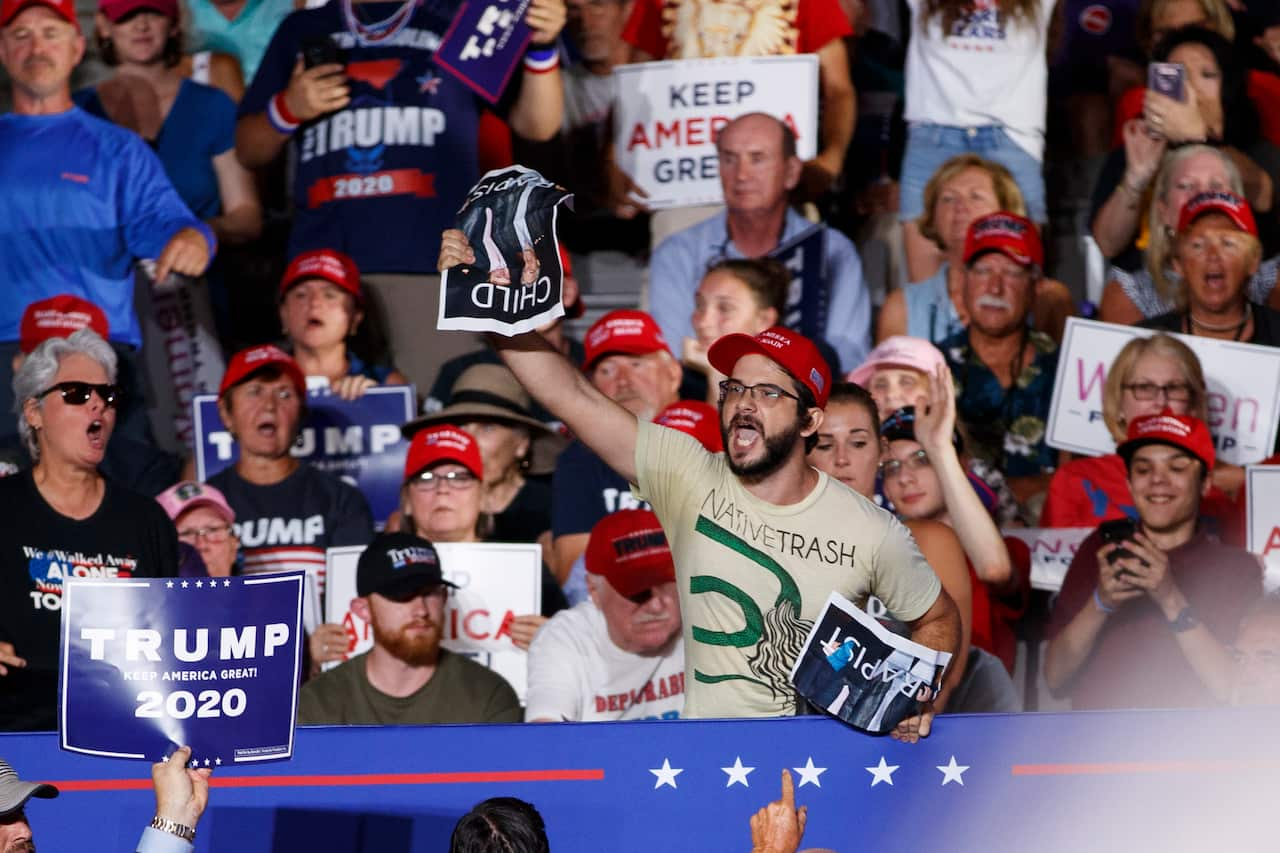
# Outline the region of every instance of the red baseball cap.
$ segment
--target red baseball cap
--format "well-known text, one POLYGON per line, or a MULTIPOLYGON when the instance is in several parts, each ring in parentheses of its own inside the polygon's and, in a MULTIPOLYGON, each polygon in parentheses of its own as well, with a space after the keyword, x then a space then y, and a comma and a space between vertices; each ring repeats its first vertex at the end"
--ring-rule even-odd
POLYGON ((353 259, 344 253, 330 249, 320 249, 302 253, 291 261, 281 281, 278 295, 281 299, 289 289, 303 279, 318 278, 330 282, 353 296, 360 306, 364 303, 359 270, 353 259))
POLYGON ((74 25, 79 32, 80 27, 76 13, 74 0, 0 0, 0 27, 7 27, 12 20, 20 13, 28 8, 35 6, 44 6, 52 10, 65 20, 74 25))
POLYGON ((1027 218, 1003 211, 977 218, 970 226, 967 233, 964 252, 964 263, 969 264, 978 256, 990 251, 999 251, 1023 267, 1035 265, 1043 268, 1043 250, 1038 227, 1027 218))
POLYGON ((470 434, 455 426, 449 425, 437 425, 422 430, 414 434, 407 452, 403 480, 408 481, 436 463, 444 461, 456 462, 466 468, 479 479, 483 479, 483 466, 479 445, 470 434))
POLYGON ((1152 444, 1165 444, 1181 449, 1201 460, 1208 472, 1213 469, 1216 457, 1212 436, 1204 422, 1191 416, 1174 414, 1167 408, 1163 413, 1135 418, 1129 425, 1126 441, 1118 446, 1117 452, 1124 460, 1127 467, 1131 462, 1133 454, 1142 447, 1152 444))
POLYGON ((649 510, 632 509, 618 511, 605 516, 593 527, 584 555, 587 572, 603 577, 621 596, 632 598, 644 594, 655 587, 675 580, 674 562, 665 534, 655 514, 649 510))
POLYGON ((655 423, 681 431, 696 438, 709 452, 718 453, 723 451, 723 442, 719 424, 719 413, 715 408, 704 402, 687 400, 673 403, 662 410, 654 420, 655 423))
POLYGON ((585 350, 583 370, 589 372, 598 360, 608 354, 618 353, 642 355, 670 349, 657 324, 648 313, 636 310, 615 310, 604 315, 589 328, 584 342, 585 350))
POLYGON ((300 396, 306 397, 306 380, 301 370, 293 358, 282 350, 272 345, 260 345, 240 351, 233 356, 224 374, 219 391, 220 397, 255 373, 269 367, 275 367, 290 379, 300 396))
POLYGON ((731 376, 739 359, 750 354, 762 355, 778 364, 811 391, 819 408, 825 408, 831 385, 830 368, 813 343, 803 335, 781 326, 774 326, 753 337, 742 333, 725 335, 713 343, 708 351, 708 360, 715 369, 726 376, 731 376))
POLYGON ((1232 193, 1223 191, 1200 193, 1185 203, 1180 213, 1178 225, 1178 234, 1184 233, 1199 218, 1212 213, 1219 213, 1230 219, 1239 229, 1257 237, 1258 231, 1255 219, 1249 204, 1242 198, 1232 193))
POLYGON ((26 308, 21 320, 19 338, 22 353, 29 354, 43 341, 56 337, 66 337, 83 328, 90 328, 105 340, 109 335, 109 324, 103 311, 93 303, 71 294, 61 294, 33 303, 26 308))
POLYGON ((111 23, 116 23, 129 14, 140 9, 146 9, 158 12, 176 21, 179 16, 179 12, 177 0, 100 0, 99 10, 111 23))

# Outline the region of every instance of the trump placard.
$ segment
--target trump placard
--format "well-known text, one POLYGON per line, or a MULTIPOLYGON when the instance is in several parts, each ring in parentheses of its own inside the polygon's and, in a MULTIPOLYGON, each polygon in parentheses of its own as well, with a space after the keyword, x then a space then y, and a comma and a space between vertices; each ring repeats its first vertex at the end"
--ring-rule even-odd
POLYGON ((62 749, 98 756, 158 761, 180 745, 191 745, 193 761, 208 767, 287 759, 291 756, 300 676, 304 572, 291 572, 253 577, 121 579, 68 578, 64 583, 59 690, 59 726, 62 749))
MULTIPOLYGON (((512 643, 510 624, 516 616, 541 613, 541 546, 534 544, 478 543, 433 543, 439 556, 443 577, 458 586, 451 592, 445 612, 442 645, 452 651, 464 654, 502 675, 514 689, 523 704, 527 689, 527 654, 512 643)), ((373 645, 371 626, 350 609, 350 601, 357 596, 356 569, 363 547, 329 548, 326 555, 327 594, 325 608, 326 622, 343 625, 349 642, 344 660, 368 651, 373 645)))
MULTIPOLYGON (((1271 455, 1280 418, 1280 349, 1276 348, 1195 336, 1174 335, 1193 351, 1201 363, 1207 386, 1208 423, 1219 461, 1239 465, 1257 462, 1271 455)), ((1116 445, 1103 420, 1102 403, 1107 371, 1124 345, 1134 338, 1154 335, 1155 331, 1069 317, 1064 333, 1055 381, 1055 390, 1048 421, 1046 440, 1053 447, 1087 455, 1102 455, 1114 452, 1116 445)))
MULTIPOLYGON (((399 508, 399 495, 408 443, 400 433, 400 425, 415 417, 413 386, 381 386, 368 389, 359 399, 345 400, 325 390, 308 392, 306 417, 291 453, 294 457, 341 478, 361 491, 369 504, 373 517, 379 524, 399 508)), ((238 448, 232 435, 224 427, 218 413, 216 395, 198 395, 193 402, 196 443, 197 478, 202 481, 232 465, 238 460, 238 448)))
POLYGON ((807 161, 817 153, 818 59, 814 53, 784 56, 644 62, 618 66, 613 70, 617 93, 614 103, 614 149, 617 166, 649 195, 643 202, 654 209, 720 202, 722 198, 714 136, 735 117, 759 111, 781 119, 796 133, 798 157, 807 161))

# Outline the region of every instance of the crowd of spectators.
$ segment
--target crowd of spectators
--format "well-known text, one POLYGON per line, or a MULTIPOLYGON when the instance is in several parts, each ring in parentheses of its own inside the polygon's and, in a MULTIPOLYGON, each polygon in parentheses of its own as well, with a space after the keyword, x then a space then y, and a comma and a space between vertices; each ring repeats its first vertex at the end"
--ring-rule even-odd
MULTIPOLYGON (((526 15, 532 42, 500 101, 488 104, 432 59, 457 4, 336 0, 297 9, 280 0, 106 0, 90 11, 65 0, 2 0, 0 46, 13 111, 0 117, 0 399, 7 412, 0 439, 0 731, 54 728, 61 578, 89 571, 115 576, 232 575, 304 568, 323 597, 326 548, 363 545, 352 611, 372 627, 373 649, 350 659, 348 629, 318 620, 308 638, 300 722, 370 724, 603 720, 806 713, 786 675, 828 592, 840 591, 898 632, 957 654, 941 690, 895 733, 907 741, 928 734, 934 711, 1019 712, 1027 700, 1014 663, 1032 608, 1031 557, 1012 527, 1090 528, 1049 608, 1043 677, 1078 709, 1276 702, 1276 602, 1264 594, 1264 562, 1244 549, 1245 469, 1222 461, 1212 433, 1225 418, 1189 337, 1279 347, 1280 10, 1239 0, 1104 1, 1114 33, 1106 64, 1080 62, 1087 43, 1065 0, 814 0, 765 7, 684 0, 533 0, 526 15), (751 112, 723 125, 715 140, 723 206, 655 211, 611 153, 611 70, 629 61, 816 53, 821 110, 816 157, 801 161, 795 131, 780 117, 751 112), (582 206, 562 221, 565 317, 524 336, 488 339, 434 330, 443 271, 476 258, 452 217, 481 172, 516 157, 568 186, 582 206), (534 542, 542 547, 541 608, 504 626, 529 659, 525 705, 502 676, 441 645, 452 582, 434 543, 534 542), (167 377, 145 375, 144 290, 206 304, 221 373, 216 410, 239 455, 205 483, 154 414, 167 377), (395 513, 376 519, 360 489, 292 454, 316 388, 354 402, 377 386, 412 384, 420 392, 395 513), (1108 366, 1100 412, 1117 452, 1075 457, 1048 442, 1064 327, 1071 315, 1145 328, 1108 366), (1110 268, 1094 304, 1054 238, 1058 194, 1094 199, 1085 229, 1110 268), (570 264, 595 268, 621 247, 648 273, 605 313, 570 264), (795 312, 793 272, 772 254, 809 232, 822 241, 817 313, 795 312), (859 257, 887 233, 905 280, 871 281, 859 257), (1183 69, 1174 93, 1142 87, 1147 59, 1183 69), (91 50, 110 70, 73 94, 72 73, 91 50), (1065 190, 1059 165, 1093 159, 1065 190), (881 215, 901 226, 863 228, 881 215)), ((1238 348, 1232 369, 1247 374, 1254 349, 1238 348)))

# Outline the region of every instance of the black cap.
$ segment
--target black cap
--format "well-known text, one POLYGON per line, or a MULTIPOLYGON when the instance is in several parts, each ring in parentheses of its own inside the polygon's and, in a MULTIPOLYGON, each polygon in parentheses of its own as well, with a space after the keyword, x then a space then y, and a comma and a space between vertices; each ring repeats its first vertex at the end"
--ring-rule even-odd
MULTIPOLYGON (((915 406, 907 406, 898 409, 889 414, 881 423, 881 434, 883 438, 891 442, 901 440, 916 441, 915 430, 915 406)), ((963 453, 963 441, 958 431, 953 431, 953 443, 958 453, 963 453)))
POLYGON ((375 593, 394 600, 411 597, 425 587, 440 584, 456 588, 456 586, 443 578, 440 562, 437 552, 429 541, 416 535, 396 532, 379 534, 373 539, 359 558, 357 569, 357 594, 362 597, 375 593))

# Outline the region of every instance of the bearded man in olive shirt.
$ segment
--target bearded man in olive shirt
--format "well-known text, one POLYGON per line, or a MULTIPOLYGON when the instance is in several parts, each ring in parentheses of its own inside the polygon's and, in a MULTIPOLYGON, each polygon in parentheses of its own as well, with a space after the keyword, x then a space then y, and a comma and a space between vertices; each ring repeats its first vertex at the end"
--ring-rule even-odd
POLYGON ((447 596, 453 584, 444 580, 437 552, 427 540, 403 532, 378 535, 361 556, 357 568, 357 598, 352 601, 352 610, 372 626, 374 648, 305 684, 300 692, 299 724, 364 724, 395 725, 440 723, 521 722, 524 716, 514 690, 501 676, 469 659, 440 648, 447 596))

